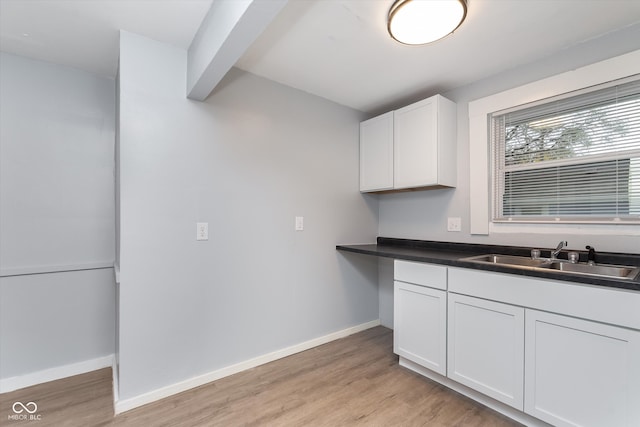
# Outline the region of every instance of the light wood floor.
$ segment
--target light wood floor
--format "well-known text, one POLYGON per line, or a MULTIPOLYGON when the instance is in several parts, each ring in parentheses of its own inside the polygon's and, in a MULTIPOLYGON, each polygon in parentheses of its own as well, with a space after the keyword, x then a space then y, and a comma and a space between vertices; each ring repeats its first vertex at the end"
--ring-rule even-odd
POLYGON ((392 331, 383 327, 377 327, 351 336, 214 382, 113 417, 111 369, 105 369, 0 395, 0 425, 63 426, 165 426, 176 427, 199 426, 466 426, 514 426, 518 424, 487 408, 397 365, 397 357, 392 352, 392 331), (11 407, 15 401, 37 403, 41 421, 8 421, 7 414, 13 414, 11 407))

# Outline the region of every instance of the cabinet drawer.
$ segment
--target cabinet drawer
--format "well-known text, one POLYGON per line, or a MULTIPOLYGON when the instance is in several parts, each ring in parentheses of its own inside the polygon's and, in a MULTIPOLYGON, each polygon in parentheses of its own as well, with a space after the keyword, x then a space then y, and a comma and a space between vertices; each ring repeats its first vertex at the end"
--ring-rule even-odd
POLYGON ((447 290, 447 269, 446 267, 416 262, 394 260, 394 280, 443 290, 447 290))

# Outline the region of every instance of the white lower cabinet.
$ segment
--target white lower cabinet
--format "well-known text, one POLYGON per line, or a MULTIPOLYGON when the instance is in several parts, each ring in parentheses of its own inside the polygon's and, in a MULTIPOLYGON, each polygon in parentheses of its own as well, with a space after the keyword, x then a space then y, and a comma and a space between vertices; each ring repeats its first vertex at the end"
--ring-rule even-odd
POLYGON ((442 375, 446 375, 446 308, 447 295, 446 291, 395 281, 394 286, 394 352, 400 356, 405 358, 442 375))
POLYGON ((526 310, 525 389, 525 412, 535 417, 557 426, 617 426, 640 426, 640 332, 624 328, 533 310, 526 310))
POLYGON ((595 286, 583 286, 571 283, 396 260, 394 275, 394 351, 402 358, 421 366, 404 365, 481 402, 527 425, 550 425, 562 427, 640 427, 640 293, 595 286))
POLYGON ((523 410, 524 344, 524 308, 451 293, 448 296, 448 374, 449 378, 519 410, 523 410))
POLYGON ((401 357, 439 374, 446 375, 447 293, 447 267, 414 262, 395 260, 394 268, 394 352, 401 357))

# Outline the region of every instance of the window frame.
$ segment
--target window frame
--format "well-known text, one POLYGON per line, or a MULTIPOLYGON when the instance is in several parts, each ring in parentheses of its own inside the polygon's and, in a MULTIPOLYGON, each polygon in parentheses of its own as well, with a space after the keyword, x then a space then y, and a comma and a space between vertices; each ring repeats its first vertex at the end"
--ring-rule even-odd
POLYGON ((470 101, 468 105, 469 131, 469 172, 469 195, 470 235, 487 235, 494 233, 583 233, 585 227, 589 227, 590 233, 611 235, 621 233, 625 236, 640 236, 640 228, 635 225, 564 224, 564 228, 557 224, 540 224, 530 225, 498 223, 491 222, 490 168, 490 148, 488 142, 488 115, 494 112, 557 95, 586 88, 606 82, 640 74, 640 49, 632 52, 509 89, 470 101))
MULTIPOLYGON (((491 223, 522 223, 529 224, 536 223, 545 224, 554 223, 577 224, 640 224, 640 215, 635 214, 623 217, 607 216, 603 215, 597 216, 544 215, 536 216, 510 216, 504 214, 504 195, 499 194, 499 189, 503 189, 506 185, 502 165, 498 163, 499 150, 505 150, 505 141, 496 136, 495 131, 496 127, 495 123, 500 118, 510 113, 551 104, 558 101, 574 98, 595 92, 630 83, 640 82, 640 74, 636 74, 627 77, 588 87, 548 97, 524 104, 511 107, 497 111, 487 115, 488 124, 489 166, 491 209, 491 223), (502 146, 496 147, 501 142, 502 146)), ((553 161, 548 167, 575 166, 579 164, 589 164, 597 162, 597 158, 594 156, 595 161, 585 162, 573 158, 562 161, 553 161)), ((545 168, 539 164, 530 168, 524 166, 518 169, 525 171, 545 168)), ((640 148, 635 148, 632 153, 637 155, 640 148)), ((608 162, 614 157, 623 157, 617 156, 607 156, 608 162)), ((640 156, 632 158, 638 160, 640 156)))

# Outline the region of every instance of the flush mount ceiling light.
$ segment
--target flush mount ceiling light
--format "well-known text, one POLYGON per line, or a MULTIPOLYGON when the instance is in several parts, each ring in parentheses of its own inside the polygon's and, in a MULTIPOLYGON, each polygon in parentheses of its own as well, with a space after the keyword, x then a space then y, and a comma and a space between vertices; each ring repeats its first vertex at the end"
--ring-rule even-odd
POLYGON ((388 30, 391 36, 400 43, 412 45, 424 44, 438 40, 451 33, 459 27, 465 18, 467 10, 466 0, 396 0, 389 11, 388 22, 388 30))

